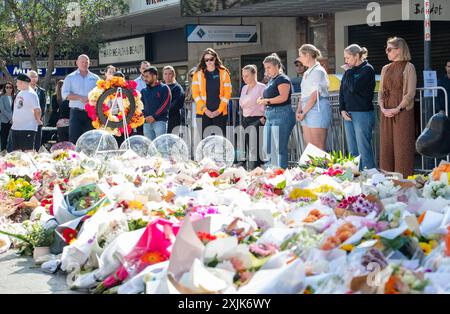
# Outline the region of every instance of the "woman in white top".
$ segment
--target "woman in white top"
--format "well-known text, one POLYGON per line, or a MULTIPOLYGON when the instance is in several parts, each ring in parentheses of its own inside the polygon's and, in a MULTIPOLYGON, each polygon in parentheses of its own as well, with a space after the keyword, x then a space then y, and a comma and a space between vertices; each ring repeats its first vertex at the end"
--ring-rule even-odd
POLYGON ((242 71, 242 79, 246 85, 242 89, 239 102, 243 113, 242 125, 245 130, 244 134, 245 138, 245 145, 246 159, 248 162, 248 169, 252 170, 259 166, 263 163, 259 153, 260 147, 262 143, 261 140, 260 133, 262 133, 265 122, 265 106, 257 103, 258 98, 264 97, 263 96, 265 85, 257 81, 257 69, 256 65, 246 65, 242 71))
POLYGON ((7 146, 7 142, 12 123, 11 124, 13 113, 13 107, 15 95, 15 88, 13 83, 7 82, 2 91, 0 98, 0 116, 1 128, 0 135, 1 147, 1 151, 5 150, 7 146))
POLYGON ((297 112, 297 118, 301 123, 305 145, 310 143, 323 150, 326 150, 326 143, 327 133, 332 121, 332 112, 328 97, 329 82, 327 73, 317 60, 321 55, 320 51, 315 46, 308 44, 304 44, 299 50, 299 59, 308 69, 304 74, 301 86, 302 93, 297 112))

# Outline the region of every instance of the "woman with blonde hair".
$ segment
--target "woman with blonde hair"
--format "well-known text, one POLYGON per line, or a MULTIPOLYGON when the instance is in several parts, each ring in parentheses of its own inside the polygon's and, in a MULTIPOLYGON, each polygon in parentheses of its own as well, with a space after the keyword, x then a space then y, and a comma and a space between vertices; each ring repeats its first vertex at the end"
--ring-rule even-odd
POLYGON ((414 170, 415 146, 414 97, 415 99, 417 80, 416 71, 414 65, 410 63, 411 57, 410 51, 406 42, 403 38, 396 37, 388 39, 387 44, 386 52, 388 59, 392 62, 382 68, 379 96, 379 104, 381 112, 380 123, 380 168, 386 171, 393 171, 401 173, 405 177, 412 175, 414 170))
POLYGON ((267 57, 263 62, 266 74, 270 79, 264 91, 263 96, 257 100, 257 104, 266 106, 265 113, 266 121, 264 129, 264 151, 269 159, 272 166, 286 169, 288 166, 288 149, 289 139, 295 123, 295 114, 292 108, 291 99, 292 91, 291 87, 292 85, 288 76, 284 74, 282 63, 278 55, 275 53, 267 57))
POLYGON ((192 84, 192 97, 196 105, 197 118, 201 120, 202 130, 202 138, 212 134, 226 136, 226 129, 228 114, 228 104, 231 98, 232 90, 231 81, 229 71, 223 64, 217 52, 211 48, 207 48, 202 54, 198 65, 197 70, 194 74, 192 84), (209 130, 206 135, 204 131, 208 128, 210 129, 215 127, 219 129, 223 134, 218 134, 209 130))
POLYGON ((361 156, 360 169, 369 169, 376 168, 372 146, 372 135, 375 122, 375 116, 373 102, 375 86, 376 85, 374 68, 370 65, 366 59, 368 55, 368 50, 355 44, 349 46, 344 50, 344 54, 346 71, 341 81, 339 100, 341 114, 344 120, 345 133, 348 147, 350 154, 354 156, 361 156))
POLYGON ((331 108, 328 97, 329 82, 327 73, 317 60, 321 57, 321 53, 314 45, 306 44, 299 48, 299 61, 308 68, 303 77, 301 85, 302 95, 298 105, 297 114, 297 119, 301 122, 305 146, 310 143, 323 150, 326 150, 326 141, 328 129, 331 125, 332 115, 331 108))
POLYGON ((163 69, 163 78, 166 84, 170 89, 172 98, 169 110, 169 116, 167 132, 169 135, 173 132, 176 127, 179 127, 182 123, 182 110, 184 106, 185 94, 184 90, 181 85, 177 82, 175 69, 171 66, 165 66, 163 69))
POLYGON ((262 164, 262 159, 260 155, 260 143, 262 143, 260 136, 260 128, 263 128, 265 124, 265 106, 257 103, 257 100, 262 97, 266 86, 263 84, 257 81, 257 69, 256 65, 246 65, 242 70, 242 78, 245 84, 242 88, 239 103, 243 113, 242 125, 245 130, 245 148, 248 165, 248 169, 251 171, 262 164))

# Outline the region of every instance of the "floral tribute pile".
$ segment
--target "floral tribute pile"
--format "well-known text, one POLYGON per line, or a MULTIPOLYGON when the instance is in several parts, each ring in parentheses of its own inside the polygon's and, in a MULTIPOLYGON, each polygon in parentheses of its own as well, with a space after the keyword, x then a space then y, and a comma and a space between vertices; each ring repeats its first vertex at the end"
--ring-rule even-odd
POLYGON ((23 254, 34 254, 35 261, 48 273, 66 272, 72 280, 69 288, 98 293, 258 293, 286 293, 299 294, 348 293, 393 294, 416 293, 450 293, 450 166, 444 163, 427 176, 419 175, 404 179, 394 174, 382 173, 374 169, 359 173, 356 159, 337 156, 312 158, 291 169, 258 169, 248 172, 241 168, 218 168, 214 163, 177 163, 157 158, 144 159, 132 154, 111 157, 95 163, 84 155, 70 151, 55 151, 51 153, 31 154, 15 153, 0 157, 0 253, 16 248, 23 254), (38 256, 36 248, 49 247, 49 253, 38 256))
MULTIPOLYGON (((140 92, 136 90, 137 83, 133 81, 127 81, 120 77, 113 77, 110 81, 104 80, 99 80, 96 87, 88 94, 89 101, 85 106, 85 108, 89 117, 92 121, 92 126, 96 129, 104 128, 105 127, 98 116, 97 111, 97 104, 101 96, 110 89, 115 89, 119 88, 131 90, 136 106, 135 112, 128 124, 128 134, 131 134, 131 131, 144 124, 143 105, 141 99, 140 92)), ((119 110, 113 110, 112 105, 115 99, 121 96, 117 91, 109 95, 101 105, 103 114, 110 122, 122 122, 124 118, 123 113, 119 110)), ((122 103, 124 108, 125 116, 128 115, 130 108, 130 100, 123 92, 122 97, 122 103)), ((124 127, 113 128, 106 126, 106 129, 116 136, 121 136, 124 132, 124 127)))

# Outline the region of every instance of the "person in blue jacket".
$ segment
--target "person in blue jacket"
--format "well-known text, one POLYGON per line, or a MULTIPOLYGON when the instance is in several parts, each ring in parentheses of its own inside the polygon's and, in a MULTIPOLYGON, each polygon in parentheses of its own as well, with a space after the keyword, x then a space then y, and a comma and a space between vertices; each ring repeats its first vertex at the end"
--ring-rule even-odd
POLYGON ((362 48, 358 45, 354 44, 346 48, 344 52, 346 73, 343 76, 341 83, 339 101, 341 114, 344 120, 346 138, 350 154, 354 156, 361 156, 360 169, 369 169, 376 168, 372 146, 372 134, 375 122, 375 115, 373 103, 375 85, 376 85, 374 68, 366 60, 368 53, 367 48, 362 48))
POLYGON ((163 68, 163 78, 166 85, 170 88, 172 97, 171 103, 169 111, 169 117, 168 124, 167 133, 172 133, 174 129, 182 124, 181 118, 182 116, 182 111, 184 107, 185 94, 184 90, 181 85, 177 82, 175 69, 171 66, 167 66, 163 68))
POLYGON ((145 70, 143 78, 147 85, 145 89, 142 90, 142 100, 144 104, 144 115, 145 119, 144 128, 144 135, 150 139, 153 140, 159 136, 167 133, 167 127, 169 115, 169 110, 171 102, 171 92, 169 87, 158 80, 158 71, 156 67, 152 66, 145 70))

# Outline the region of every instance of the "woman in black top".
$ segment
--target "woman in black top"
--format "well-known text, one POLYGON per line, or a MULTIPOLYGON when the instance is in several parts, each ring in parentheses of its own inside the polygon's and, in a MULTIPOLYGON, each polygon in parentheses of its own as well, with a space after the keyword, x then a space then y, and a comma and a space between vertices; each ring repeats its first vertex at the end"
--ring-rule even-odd
POLYGON ((69 140, 69 121, 70 115, 69 100, 63 100, 62 97, 61 90, 64 82, 63 80, 59 80, 56 85, 55 95, 54 93, 51 100, 52 112, 49 123, 50 126, 56 126, 57 130, 58 142, 63 142, 69 140))
POLYGON ((344 120, 346 138, 349 151, 353 156, 361 156, 361 160, 360 165, 361 169, 369 169, 376 168, 372 146, 372 135, 375 122, 375 116, 373 102, 375 86, 376 85, 374 68, 365 60, 367 56, 368 52, 366 48, 362 48, 355 44, 345 48, 344 55, 347 69, 342 79, 339 100, 341 114, 344 120))
POLYGON ((292 90, 291 89, 292 84, 288 76, 283 73, 281 61, 277 54, 273 54, 265 58, 264 63, 265 70, 270 80, 263 94, 263 98, 258 98, 257 104, 266 106, 266 123, 264 129, 264 151, 270 159, 270 165, 286 169, 288 166, 288 147, 289 139, 295 123, 295 114, 292 108, 291 99, 292 90))
POLYGON ((178 127, 182 124, 181 122, 182 110, 184 106, 185 93, 181 85, 177 82, 175 70, 172 66, 166 66, 163 70, 163 78, 165 82, 169 87, 171 91, 171 103, 169 111, 169 116, 167 133, 172 133, 176 127, 178 127))

